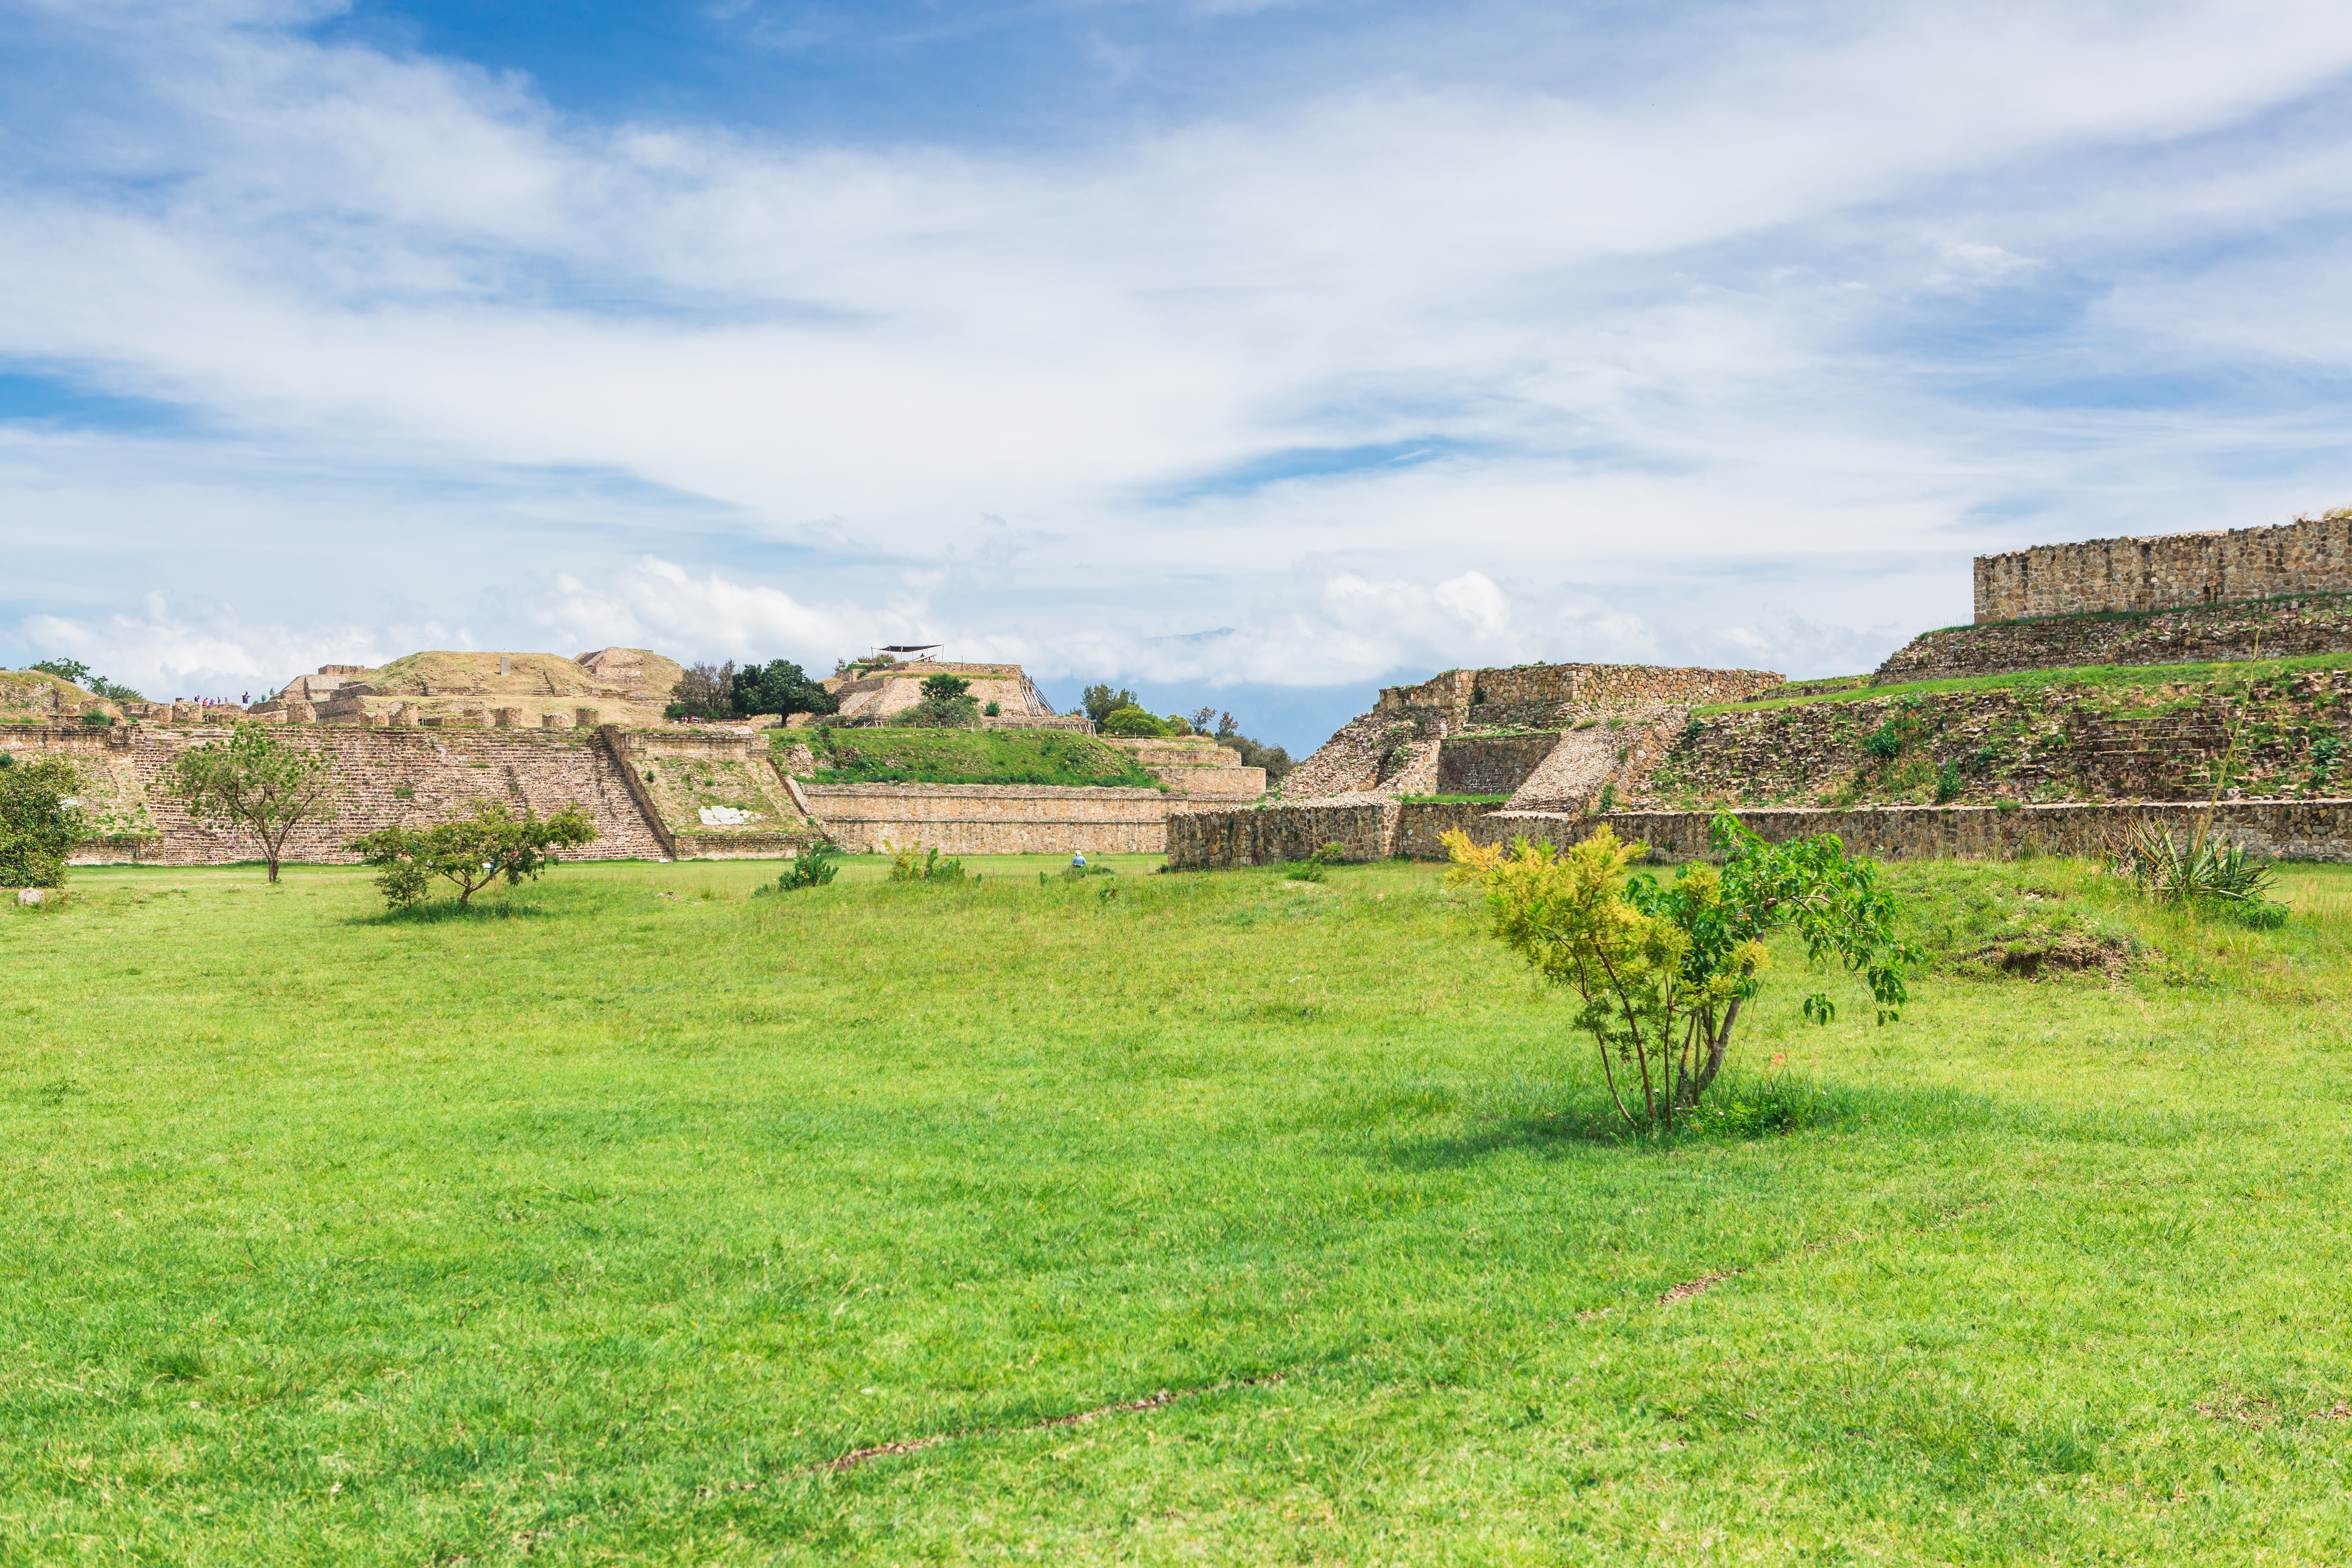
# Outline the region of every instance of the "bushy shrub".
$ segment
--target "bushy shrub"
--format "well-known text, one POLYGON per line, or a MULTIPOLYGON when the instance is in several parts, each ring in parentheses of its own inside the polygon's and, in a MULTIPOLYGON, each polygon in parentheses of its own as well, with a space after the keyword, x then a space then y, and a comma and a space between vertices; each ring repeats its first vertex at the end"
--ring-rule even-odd
POLYGON ((943 858, 941 848, 936 846, 927 847, 918 843, 908 846, 887 846, 893 858, 887 879, 894 882, 960 882, 967 877, 959 858, 943 858))
POLYGON ((18 764, 8 753, 0 752, 0 888, 62 887, 66 879, 66 857, 84 836, 83 815, 72 799, 79 783, 72 766, 61 758, 18 764))
POLYGON ((821 840, 803 848, 772 885, 763 885, 755 890, 755 896, 780 891, 790 891, 831 884, 839 870, 835 859, 839 853, 839 847, 828 840, 821 840))
POLYGON ((992 700, 984 705, 982 711, 986 717, 996 717, 1001 716, 1002 710, 1001 703, 992 700))
POLYGON ((979 727, 979 710, 975 700, 967 696, 943 700, 926 698, 892 715, 887 721, 891 726, 927 729, 974 729, 979 727))
POLYGON ((1128 707, 1114 711, 1100 721, 1100 729, 1105 733, 1124 738, 1145 739, 1162 738, 1167 733, 1162 722, 1140 708, 1128 707))

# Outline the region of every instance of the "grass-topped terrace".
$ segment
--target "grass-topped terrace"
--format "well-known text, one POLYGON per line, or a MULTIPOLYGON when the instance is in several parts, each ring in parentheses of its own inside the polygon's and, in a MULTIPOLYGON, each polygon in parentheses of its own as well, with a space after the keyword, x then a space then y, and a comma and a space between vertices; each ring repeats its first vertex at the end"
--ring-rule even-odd
POLYGON ((796 744, 806 744, 821 764, 814 772, 803 771, 799 775, 816 784, 916 783, 1082 786, 1160 787, 1156 776, 1138 766, 1132 755, 1089 736, 1070 731, 932 730, 877 726, 874 727, 800 729, 776 731, 772 743, 780 758, 796 744))
POLYGON ((2180 664, 2069 667, 1975 677, 1871 686, 1762 700, 1696 706, 1695 716, 1763 710, 1813 704, 1869 701, 1916 694, 1926 695, 2008 689, 2119 690, 2190 684, 2216 692, 2233 693, 2299 670, 2352 668, 2352 653, 2338 652, 2274 659, 2189 662, 2180 664))
POLYGON ((572 865, 458 916, 385 918, 361 871, 296 868, 274 889, 252 868, 79 871, 62 908, 0 910, 12 959, 0 1142, 0 1527, 13 1560, 248 1563, 1431 1562, 2340 1562, 2352 1540, 2343 1463, 2352 1389, 2341 1103, 2352 1089, 2352 868, 2290 868, 2290 923, 2270 933, 2151 915, 2082 865, 1893 867, 1936 953, 1901 1024, 1881 1030, 1840 975, 1832 1028, 1801 1023, 1801 957, 1786 950, 1706 1125, 1673 1144, 1622 1138, 1562 1001, 1538 994, 1431 866, 1337 867, 1311 886, 1266 871, 1038 879, 1036 860, 976 860, 977 884, 887 884, 881 857, 854 857, 831 888, 751 898, 773 864, 572 865), (2029 982, 1988 964, 2034 932, 2146 948, 2128 971, 2029 982))

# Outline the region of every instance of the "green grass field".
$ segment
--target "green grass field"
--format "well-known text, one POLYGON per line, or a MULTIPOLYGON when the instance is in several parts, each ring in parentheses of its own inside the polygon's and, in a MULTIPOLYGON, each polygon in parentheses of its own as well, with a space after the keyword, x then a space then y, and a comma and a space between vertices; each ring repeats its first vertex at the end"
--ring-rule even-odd
POLYGON ((1764 700, 1697 706, 1691 711, 1703 716, 1809 705, 1873 701, 1912 695, 1935 695, 2000 689, 2047 689, 2074 700, 2105 697, 2123 706, 2137 707, 2147 700, 2138 694, 2148 689, 2176 684, 2198 687, 2216 693, 2235 694, 2299 671, 2352 668, 2352 653, 2329 653, 2282 658, 2147 665, 2070 667, 1985 676, 1844 688, 1836 681, 1801 683, 1838 689, 1764 700))
POLYGON ((362 872, 296 868, 274 889, 252 868, 80 871, 61 908, 5 911, 0 1562, 203 1564, 502 1563, 2341 1563, 2352 1550, 2352 1237, 2344 1230, 2352 868, 2289 868, 2294 920, 2271 933, 2148 916, 2071 863, 1895 868, 1939 955, 1900 1026, 1871 1028, 1856 987, 1832 1028, 1802 1026, 1796 973, 1767 992, 1707 1126, 1673 1144, 1621 1138, 1559 1000, 1536 994, 1429 866, 1338 867, 1314 886, 1260 871, 1037 880, 1037 861, 975 859, 977 885, 891 885, 862 857, 829 889, 752 899, 764 864, 569 866, 459 918, 383 918, 362 872), (2137 968, 2027 982, 1967 958, 2040 927, 2141 943, 2137 968))

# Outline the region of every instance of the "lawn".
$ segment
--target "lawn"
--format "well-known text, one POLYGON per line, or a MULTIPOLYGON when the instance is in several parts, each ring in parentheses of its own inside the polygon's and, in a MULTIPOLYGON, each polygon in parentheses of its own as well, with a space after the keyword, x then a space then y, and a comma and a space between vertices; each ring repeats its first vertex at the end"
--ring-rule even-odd
POLYGON ((891 885, 862 857, 829 889, 751 898, 772 864, 571 865, 458 918, 383 918, 362 872, 297 868, 274 889, 252 868, 82 870, 61 908, 5 911, 5 1210, 0 1210, 0 1561, 234 1563, 994 1562, 2341 1562, 2352 1546, 2345 1125, 2352 868, 2289 868, 2294 918, 2274 932, 2144 915, 2086 868, 2061 862, 1895 868, 1937 954, 1902 1024, 1875 1029, 1856 987, 1828 1030, 1799 1022, 1800 975, 1766 993, 1711 1128, 1672 1144, 1621 1137, 1560 1001, 1538 995, 1427 865, 1342 866, 1310 886, 1265 871, 1161 875, 1118 856, 1118 875, 1068 881, 1032 860, 971 858, 976 885, 891 885), (2131 972, 2027 980, 1978 962, 2039 929, 2140 947, 2131 972))

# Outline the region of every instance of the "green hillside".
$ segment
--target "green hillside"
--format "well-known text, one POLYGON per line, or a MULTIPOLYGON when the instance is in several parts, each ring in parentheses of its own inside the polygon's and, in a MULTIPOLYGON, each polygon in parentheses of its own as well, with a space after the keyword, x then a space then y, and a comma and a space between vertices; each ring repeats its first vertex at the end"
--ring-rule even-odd
POLYGON ((826 784, 889 783, 1160 787, 1158 778, 1137 766, 1129 753, 1086 735, 1067 731, 932 730, 863 727, 777 731, 773 742, 779 760, 802 778, 826 784), (814 770, 793 764, 791 752, 805 744, 818 763, 814 770))

